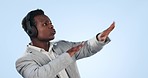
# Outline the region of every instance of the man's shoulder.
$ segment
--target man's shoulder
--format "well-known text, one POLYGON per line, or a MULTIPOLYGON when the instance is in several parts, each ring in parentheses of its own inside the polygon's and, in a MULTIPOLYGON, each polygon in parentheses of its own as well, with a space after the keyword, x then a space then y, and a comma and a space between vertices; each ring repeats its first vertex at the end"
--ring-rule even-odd
POLYGON ((72 43, 69 41, 64 40, 61 40, 53 42, 54 45, 66 45, 72 43))
POLYGON ((54 43, 59 43, 68 42, 70 41, 62 40, 57 40, 59 41, 54 41, 54 43))
POLYGON ((29 60, 27 61, 32 60, 32 57, 30 53, 26 53, 24 54, 16 60, 16 64, 18 64, 20 62, 26 61, 29 60))
POLYGON ((56 50, 56 48, 59 49, 66 50, 72 47, 73 43, 69 41, 64 40, 60 40, 53 43, 55 44, 53 45, 56 50))
POLYGON ((31 58, 32 56, 32 54, 30 53, 25 52, 23 55, 18 58, 18 59, 27 58, 31 58))

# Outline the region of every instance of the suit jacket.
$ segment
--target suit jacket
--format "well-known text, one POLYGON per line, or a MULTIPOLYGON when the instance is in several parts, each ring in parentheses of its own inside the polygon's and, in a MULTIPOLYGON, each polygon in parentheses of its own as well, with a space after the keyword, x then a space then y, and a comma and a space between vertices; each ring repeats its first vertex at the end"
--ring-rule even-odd
POLYGON ((84 42, 84 46, 72 57, 67 53, 67 49, 68 50, 73 47, 78 45, 82 43, 80 42, 70 42, 62 40, 54 43, 52 50, 54 52, 59 55, 57 58, 51 61, 46 55, 29 47, 27 47, 26 53, 16 61, 16 68, 18 72, 23 76, 21 77, 28 78, 55 78, 55 74, 56 76, 62 69, 66 69, 67 75, 68 73, 69 78, 80 78, 80 76, 77 68, 76 61, 77 60, 86 57, 88 57, 100 51, 103 47, 103 46, 109 42, 110 42, 110 39, 108 37, 107 40, 103 43, 99 42, 96 38, 96 37, 93 38, 89 40, 85 41, 84 42))

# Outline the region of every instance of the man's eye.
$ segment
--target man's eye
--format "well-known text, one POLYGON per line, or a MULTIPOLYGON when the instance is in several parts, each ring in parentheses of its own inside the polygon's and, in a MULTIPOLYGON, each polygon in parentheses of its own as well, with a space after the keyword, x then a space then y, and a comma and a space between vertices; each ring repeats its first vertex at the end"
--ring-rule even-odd
POLYGON ((45 23, 42 25, 46 26, 49 24, 45 23))

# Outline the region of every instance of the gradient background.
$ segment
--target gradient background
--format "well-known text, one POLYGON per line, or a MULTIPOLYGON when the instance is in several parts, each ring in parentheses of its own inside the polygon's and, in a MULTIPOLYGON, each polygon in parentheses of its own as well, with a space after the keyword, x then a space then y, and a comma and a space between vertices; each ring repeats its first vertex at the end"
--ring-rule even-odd
POLYGON ((112 33, 111 31, 110 37, 112 41, 101 50, 101 52, 91 57, 79 60, 77 62, 80 74, 82 78, 148 78, 148 35, 147 37, 148 29, 148 0, 90 0, 4 0, 0 2, 0 30, 0 60, 0 78, 22 78, 17 72, 15 68, 15 61, 25 52, 26 46, 30 41, 28 36, 21 27, 21 21, 26 14, 30 11, 39 8, 44 10, 45 14, 49 16, 57 32, 54 41, 60 40, 77 41, 81 41, 89 39, 95 36, 99 32, 101 32, 108 27, 114 20, 116 23, 116 27, 112 33))

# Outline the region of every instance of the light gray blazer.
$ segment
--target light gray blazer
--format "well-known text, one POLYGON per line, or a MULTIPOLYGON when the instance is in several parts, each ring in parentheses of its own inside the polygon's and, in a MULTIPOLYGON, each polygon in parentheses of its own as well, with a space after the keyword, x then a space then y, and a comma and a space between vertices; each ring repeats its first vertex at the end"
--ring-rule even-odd
POLYGON ((21 77, 28 78, 55 78, 55 74, 56 76, 62 69, 66 69, 66 71, 68 74, 69 78, 80 78, 80 77, 76 64, 76 60, 86 57, 88 57, 96 53, 102 49, 104 45, 111 41, 110 40, 108 37, 105 43, 102 43, 97 40, 95 36, 94 38, 91 39, 86 41, 84 45, 80 51, 76 53, 73 57, 69 57, 71 56, 67 53, 67 49, 68 50, 73 47, 78 45, 82 43, 80 42, 70 42, 62 40, 54 43, 52 51, 59 55, 57 58, 51 61, 46 55, 42 53, 31 48, 27 47, 26 54, 24 55, 16 61, 16 68, 18 72, 23 76, 21 77))

